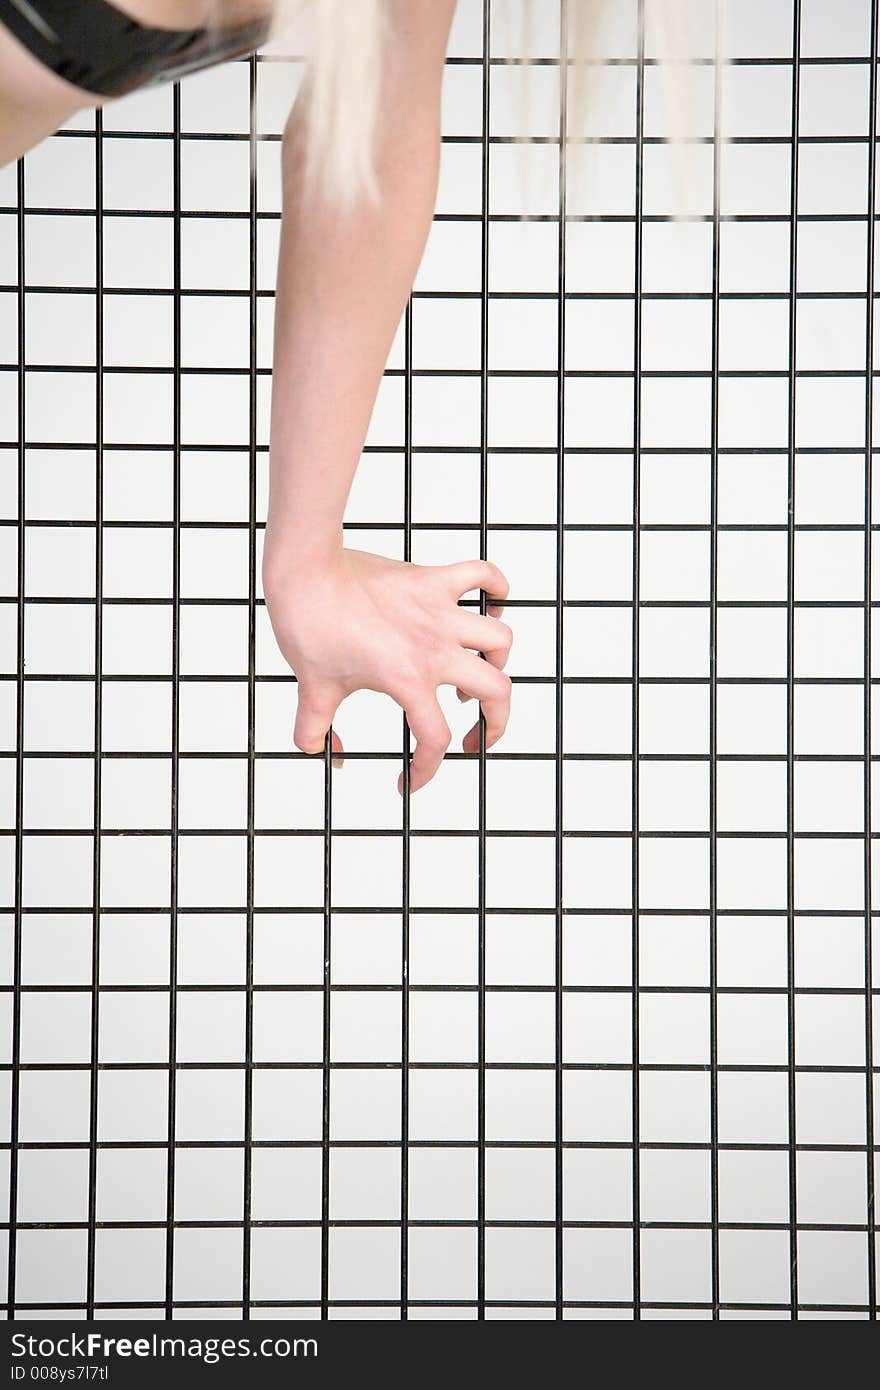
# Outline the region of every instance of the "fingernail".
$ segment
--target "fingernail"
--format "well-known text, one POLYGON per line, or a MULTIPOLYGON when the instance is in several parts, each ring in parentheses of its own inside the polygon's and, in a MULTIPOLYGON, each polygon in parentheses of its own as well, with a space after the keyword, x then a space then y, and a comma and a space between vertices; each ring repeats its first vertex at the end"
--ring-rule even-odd
POLYGON ((332 760, 332 766, 335 768, 343 768, 343 759, 340 757, 334 757, 332 760))

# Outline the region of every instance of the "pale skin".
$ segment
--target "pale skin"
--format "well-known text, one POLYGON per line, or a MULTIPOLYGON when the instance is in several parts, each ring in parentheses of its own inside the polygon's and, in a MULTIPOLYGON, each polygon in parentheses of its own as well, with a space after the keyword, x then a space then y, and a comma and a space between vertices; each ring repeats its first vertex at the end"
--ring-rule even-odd
MULTIPOLYGON (((402 707, 416 743, 409 770, 410 794, 434 778, 452 739, 437 693, 439 685, 455 686, 460 699, 477 698, 485 720, 485 748, 497 743, 509 720, 511 681, 504 669, 513 634, 500 615, 509 584, 497 565, 478 558, 445 565, 420 565, 388 558, 343 545, 343 517, 388 354, 415 278, 433 216, 439 167, 441 78, 456 0, 393 0, 393 39, 387 48, 375 150, 381 202, 376 207, 365 194, 347 214, 304 188, 303 125, 299 103, 293 106, 282 140, 282 223, 277 283, 270 442, 270 493, 262 567, 263 591, 276 640, 298 679, 293 743, 305 753, 322 753, 337 709, 346 696, 362 688, 387 693, 402 707), (462 596, 482 589, 492 599, 485 615, 458 602, 462 596)), ((46 70, 0 28, 0 162, 9 162, 45 137, 81 108, 99 103, 46 70)), ((169 23, 167 0, 125 0, 119 5, 147 23, 169 23)), ((179 25, 201 23, 204 0, 174 6, 179 25)), ((480 749, 480 719, 462 739, 465 753, 480 749)), ((334 762, 341 764, 342 744, 334 728, 331 739, 334 762)), ((403 772, 397 790, 407 791, 403 772)))

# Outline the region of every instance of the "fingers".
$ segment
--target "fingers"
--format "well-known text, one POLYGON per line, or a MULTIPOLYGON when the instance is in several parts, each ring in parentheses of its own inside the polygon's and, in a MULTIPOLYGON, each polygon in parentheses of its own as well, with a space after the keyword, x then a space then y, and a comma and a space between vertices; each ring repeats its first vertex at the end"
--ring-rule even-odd
MULTIPOLYGON (((504 609, 502 604, 490 605, 490 616, 483 616, 464 609, 459 610, 460 617, 457 624, 456 633, 460 646, 484 653, 488 661, 499 669, 503 669, 509 656, 513 639, 512 629, 506 624, 497 620, 504 609)), ((464 701, 471 697, 464 691, 457 687, 458 700, 464 701)))
MULTIPOLYGON (((451 740, 451 732, 433 689, 421 691, 409 699, 405 706, 405 711, 410 730, 418 742, 410 763, 409 793, 416 791, 434 776, 442 761, 451 740)), ((402 772, 397 783, 400 794, 404 792, 404 776, 402 772)))
MULTIPOLYGON (((326 735, 341 700, 341 694, 333 686, 316 684, 306 681, 298 681, 298 699, 293 738, 294 743, 301 751, 311 754, 319 753, 324 750, 326 735)), ((332 751, 342 753, 342 745, 335 733, 331 740, 332 751)))
POLYGON ((513 639, 512 629, 506 624, 495 617, 485 616, 460 608, 457 613, 456 628, 456 636, 461 646, 495 658, 492 664, 502 667, 509 654, 513 639))
POLYGON ((331 747, 332 763, 335 768, 339 768, 343 767, 344 761, 344 749, 340 738, 335 730, 331 730, 331 747))
POLYGON ((484 589, 492 598, 504 600, 509 592, 509 584, 504 574, 493 562, 487 560, 473 559, 439 567, 444 579, 449 585, 456 598, 474 589, 484 589))
MULTIPOLYGON (((453 663, 450 678, 460 690, 479 699, 486 722, 486 748, 496 742, 504 732, 509 718, 511 691, 510 677, 491 662, 463 649, 453 663)), ((476 752, 479 747, 479 721, 465 736, 461 747, 467 752, 476 752)))

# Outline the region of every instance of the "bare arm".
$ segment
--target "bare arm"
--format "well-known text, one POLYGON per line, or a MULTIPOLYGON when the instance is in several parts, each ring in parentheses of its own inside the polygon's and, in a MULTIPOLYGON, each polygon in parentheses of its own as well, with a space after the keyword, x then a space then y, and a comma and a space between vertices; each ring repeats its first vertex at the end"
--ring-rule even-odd
MULTIPOLYGON (((377 209, 365 197, 347 217, 303 195, 303 137, 296 106, 288 123, 283 149, 283 214, 278 276, 270 453, 270 497, 263 566, 264 591, 278 642, 297 675, 300 690, 294 741, 306 752, 320 751, 337 706, 345 695, 360 687, 386 691, 402 705, 419 742, 411 772, 411 791, 434 776, 451 734, 436 698, 436 686, 447 683, 482 700, 489 744, 502 735, 508 717, 510 682, 502 668, 510 645, 511 631, 503 622, 460 608, 458 597, 480 587, 503 599, 508 584, 496 566, 478 560, 445 566, 413 565, 342 547, 342 519, 385 364, 423 252, 435 202, 439 162, 441 79, 455 0, 396 0, 377 140, 377 165, 382 202, 377 209)), ((467 752, 478 748, 478 724, 464 740, 467 752)))
POLYGON ((384 96, 377 134, 377 161, 383 204, 377 209, 364 200, 345 219, 333 208, 307 202, 302 183, 303 135, 299 104, 295 105, 286 129, 282 156, 283 212, 277 286, 272 415, 270 543, 282 531, 286 551, 294 544, 305 562, 341 545, 342 516, 391 344, 421 259, 435 203, 439 158, 439 91, 449 25, 456 0, 399 0, 395 14, 395 41, 386 61, 384 96))

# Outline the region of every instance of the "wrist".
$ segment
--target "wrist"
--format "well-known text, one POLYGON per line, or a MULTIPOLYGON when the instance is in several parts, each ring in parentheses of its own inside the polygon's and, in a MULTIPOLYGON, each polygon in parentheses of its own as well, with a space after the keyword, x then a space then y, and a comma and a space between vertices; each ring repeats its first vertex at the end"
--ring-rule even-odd
POLYGON ((335 563, 343 547, 341 531, 323 536, 318 533, 307 534, 298 529, 273 526, 270 519, 265 529, 262 563, 263 588, 267 595, 281 585, 288 591, 291 585, 308 580, 335 563))

